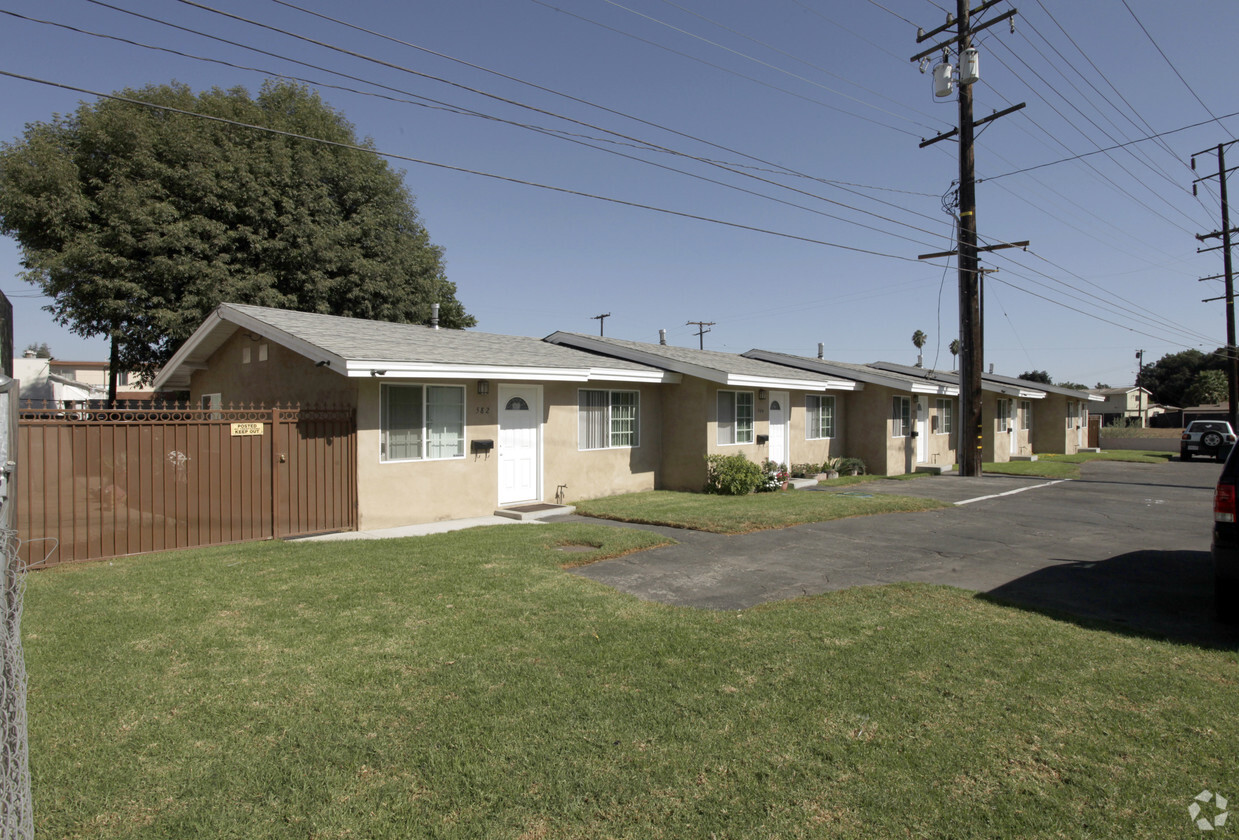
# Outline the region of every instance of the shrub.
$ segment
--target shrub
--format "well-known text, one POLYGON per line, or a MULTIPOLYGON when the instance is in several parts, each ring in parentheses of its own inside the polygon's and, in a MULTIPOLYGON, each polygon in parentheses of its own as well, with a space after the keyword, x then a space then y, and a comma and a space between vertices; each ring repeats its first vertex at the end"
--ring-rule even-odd
POLYGON ((746 495, 765 485, 766 475, 759 465, 748 460, 742 453, 728 456, 718 455, 706 455, 707 477, 705 492, 722 495, 746 495))
POLYGON ((838 459, 837 465, 834 468, 842 475, 854 474, 859 475, 865 474, 866 470, 863 459, 846 457, 838 459))
POLYGON ((786 465, 767 458, 763 460, 761 467, 763 475, 763 483, 757 488, 759 492, 770 492, 781 489, 783 485, 789 478, 789 472, 786 465))
POLYGON ((802 463, 800 464, 793 464, 790 468, 790 476, 798 478, 803 478, 810 477, 824 471, 818 464, 802 463))

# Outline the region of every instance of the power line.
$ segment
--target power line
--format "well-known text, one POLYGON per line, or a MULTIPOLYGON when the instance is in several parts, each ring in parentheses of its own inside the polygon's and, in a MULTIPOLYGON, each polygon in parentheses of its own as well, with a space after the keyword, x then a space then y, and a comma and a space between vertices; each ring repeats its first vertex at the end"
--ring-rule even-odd
MULTIPOLYGON (((233 41, 215 36, 175 24, 170 23, 116 7, 101 0, 87 0, 89 2, 175 28, 245 49, 257 52, 282 60, 288 61, 317 69, 322 71, 386 89, 410 95, 436 105, 442 110, 461 115, 471 116, 511 125, 542 133, 553 135, 571 142, 576 142, 599 151, 603 151, 638 162, 701 180, 731 189, 735 189, 757 197, 761 197, 796 208, 837 220, 847 224, 852 224, 865 229, 900 238, 920 244, 925 244, 915 240, 843 217, 806 207, 758 192, 749 190, 717 180, 653 162, 640 158, 606 149, 601 149, 588 143, 582 143, 578 138, 585 136, 571 134, 562 130, 539 126, 535 126, 506 119, 432 99, 365 79, 325 68, 265 50, 249 46, 233 41)), ((719 168, 734 174, 755 179, 763 183, 819 200, 843 208, 884 221, 929 235, 936 235, 936 233, 886 216, 813 193, 802 190, 742 171, 737 171, 733 165, 695 156, 621 134, 607 129, 513 101, 483 93, 506 103, 513 104, 557 118, 593 129, 609 133, 630 141, 638 148, 649 151, 656 151, 695 161, 719 168)), ((217 59, 196 56, 162 47, 148 45, 108 35, 99 35, 105 37, 124 41, 140 47, 170 51, 182 56, 199 60, 223 63, 235 67, 241 67, 230 62, 223 62, 217 59)), ((871 196, 864 196, 869 200, 929 219, 933 218, 923 214, 919 214, 902 207, 871 196)), ((855 190, 849 189, 839 183, 804 175, 803 177, 823 183, 852 194, 859 195, 855 190)), ((94 35, 99 34, 49 21, 38 21, 32 18, 24 18, 30 20, 71 29, 86 34, 94 35)), ((267 29, 273 29, 268 25, 239 18, 239 19, 267 29)), ((179 0, 190 5, 199 7, 213 11, 217 11, 186 0, 179 0)), ((596 142, 614 142, 603 138, 588 138, 596 142)), ((363 95, 376 95, 361 91, 356 91, 346 88, 344 89, 363 95)), ((417 75, 427 75, 403 68, 398 68, 417 75)), ((272 75, 290 78, 297 78, 278 73, 272 73, 272 75)), ((236 18, 237 16, 222 12, 217 12, 225 16, 236 18)), ((293 5, 280 0, 272 0, 283 5, 293 5)), ((396 99, 392 101, 404 101, 410 104, 423 104, 396 99)), ((447 81, 431 76, 425 76, 438 81, 447 81)), ((273 72, 261 70, 257 68, 249 68, 259 72, 273 72)), ((303 38, 301 36, 286 32, 294 37, 303 38)), ((480 92, 470 88, 464 88, 472 92, 480 92)), ((16 17, 25 17, 10 12, 16 17)), ((691 138, 703 142, 709 142, 696 138, 691 138)), ((310 39, 314 43, 323 43, 310 39)), ((396 64, 387 66, 399 67, 396 64)), ((331 87, 339 87, 332 85, 324 85, 331 87)), ((743 155, 742 151, 735 153, 743 155)), ((360 55, 355 53, 349 53, 353 55, 360 55)), ((335 21, 334 17, 329 19, 335 21)), ((283 32, 286 30, 275 30, 283 32)), ((451 82, 447 84, 457 84, 451 82)), ((310 82, 315 84, 319 82, 310 82)), ((426 105, 422 107, 431 107, 426 105)))
POLYGON ((403 161, 496 180, 605 202, 724 226, 843 250, 915 263, 913 258, 758 227, 606 196, 496 174, 413 157, 353 144, 344 143, 256 125, 116 95, 1 70, 0 75, 21 80, 94 96, 244 128, 381 156, 403 161))
MULTIPOLYGON (((699 35, 655 17, 628 7, 614 0, 600 0, 602 2, 622 10, 686 36, 722 50, 776 72, 829 92, 893 117, 917 125, 914 121, 850 95, 833 89, 811 79, 699 35)), ((929 125, 922 128, 931 128, 929 125)))
POLYGON ((1221 117, 1202 121, 1177 128, 1138 138, 1111 146, 1087 152, 1076 154, 1072 156, 986 177, 977 182, 991 181, 1079 160, 1118 149, 1138 143, 1145 142, 1168 136, 1215 122, 1239 116, 1239 112, 1232 112, 1221 117))

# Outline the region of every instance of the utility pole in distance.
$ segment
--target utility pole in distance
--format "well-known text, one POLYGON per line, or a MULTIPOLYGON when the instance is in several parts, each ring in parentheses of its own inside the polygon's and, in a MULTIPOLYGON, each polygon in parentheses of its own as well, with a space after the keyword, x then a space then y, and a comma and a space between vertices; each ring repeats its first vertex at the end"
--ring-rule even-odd
POLYGON ((610 317, 611 313, 606 313, 590 317, 592 321, 593 320, 600 320, 600 337, 604 337, 604 324, 606 318, 610 317))
MULTIPOLYGON (((960 388, 961 431, 958 455, 961 475, 978 476, 982 474, 983 422, 982 402, 983 328, 980 300, 981 278, 978 259, 974 156, 974 130, 976 126, 1025 107, 1021 104, 974 122, 971 84, 979 79, 977 51, 972 48, 972 35, 1016 15, 1014 8, 976 27, 972 26, 972 15, 982 13, 1004 0, 988 0, 972 11, 968 0, 957 0, 956 17, 934 31, 918 31, 917 44, 955 27, 955 34, 911 58, 921 62, 940 50, 944 56, 943 63, 934 68, 935 94, 941 97, 949 95, 953 84, 950 64, 945 61, 953 45, 960 59, 959 94, 959 128, 922 142, 921 147, 959 135, 959 197, 957 258, 959 269, 960 388)), ((981 250, 995 250, 999 247, 1014 247, 1013 242, 981 250)))
POLYGON ((698 326, 699 349, 704 349, 704 342, 703 335, 711 331, 705 327, 714 326, 716 322, 692 321, 687 321, 685 324, 689 326, 694 325, 698 326))
MULTIPOLYGON (((1218 173, 1197 179, 1193 184, 1193 193, 1196 194, 1196 183, 1215 177, 1219 180, 1221 211, 1221 230, 1209 234, 1197 235, 1198 241, 1221 237, 1223 257, 1226 309, 1226 348, 1227 354, 1226 365, 1228 385, 1228 418, 1232 428, 1239 426, 1236 420, 1239 407, 1239 356, 1237 358, 1233 278, 1231 254, 1231 233, 1236 231, 1230 227, 1227 194, 1227 174, 1224 153, 1225 148, 1239 140, 1217 145, 1218 173)), ((1195 154, 1191 160, 1191 169, 1195 170, 1195 154)), ((1196 153, 1203 154, 1209 150, 1196 153)))

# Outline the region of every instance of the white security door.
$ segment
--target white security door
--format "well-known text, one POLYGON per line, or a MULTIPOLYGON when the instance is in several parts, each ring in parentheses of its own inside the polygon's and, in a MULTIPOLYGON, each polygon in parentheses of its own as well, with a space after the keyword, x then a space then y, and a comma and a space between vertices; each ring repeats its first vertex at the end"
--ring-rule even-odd
POLYGON ((916 463, 928 463, 928 447, 929 415, 928 398, 920 395, 917 399, 917 414, 915 426, 917 432, 916 445, 916 463))
POLYGON ((790 409, 788 392, 771 391, 769 395, 770 402, 769 415, 769 447, 770 459, 776 462, 790 466, 790 436, 788 427, 789 423, 790 409))
POLYGON ((539 500, 541 496, 540 463, 540 392, 537 386, 512 386, 500 385, 498 390, 499 402, 498 465, 499 478, 498 501, 500 505, 539 500))

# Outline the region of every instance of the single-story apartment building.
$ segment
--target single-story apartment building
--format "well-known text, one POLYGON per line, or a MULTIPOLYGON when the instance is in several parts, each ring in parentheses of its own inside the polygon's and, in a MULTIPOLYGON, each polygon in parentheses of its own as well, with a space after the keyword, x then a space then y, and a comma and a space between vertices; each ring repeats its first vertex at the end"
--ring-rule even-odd
MULTIPOLYGON (((982 460, 989 462, 1008 462, 1014 457, 1026 457, 1036 454, 1073 454, 1087 446, 1089 403, 1100 399, 1085 391, 1048 385, 992 373, 982 373, 982 460)), ((876 362, 873 366, 886 371, 925 376, 941 382, 958 383, 959 373, 920 368, 887 362, 876 362)))
MULTIPOLYGON (((278 404, 352 409, 356 416, 358 528, 368 529, 485 515, 499 508, 576 500, 651 489, 700 490, 706 481, 706 456, 739 453, 753 461, 818 464, 835 457, 860 457, 872 473, 902 474, 922 465, 955 463, 957 376, 919 369, 847 364, 758 350, 737 354, 563 332, 542 339, 373 321, 237 304, 221 304, 160 371, 153 385, 161 391, 185 390, 195 404, 208 409, 278 404)), ((987 382, 987 417, 1003 409, 999 397, 1011 384, 987 382)), ((997 461, 1016 449, 996 432, 989 445, 997 461)), ((1049 392, 1029 388, 1010 399, 1047 401, 1049 392)), ((1043 451, 1068 451, 1060 417, 1058 448, 1048 436, 1043 451)), ((1040 447, 1040 438, 1016 437, 1019 450, 1040 447)), ((1058 402, 1063 412, 1074 412, 1082 400, 1058 402)), ((1007 421, 1021 408, 1009 402, 1007 421)))
POLYGON ((939 465, 949 469, 956 461, 956 429, 955 424, 957 385, 922 376, 886 371, 867 365, 852 364, 753 348, 743 356, 827 375, 852 379, 861 384, 840 401, 836 409, 844 448, 848 456, 862 459, 870 472, 889 475, 913 472, 920 466, 939 465))

